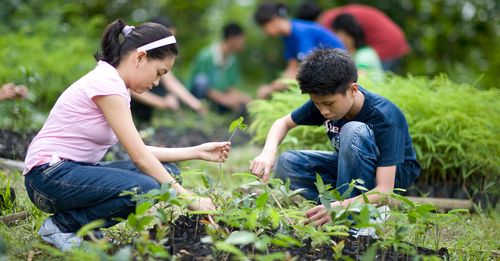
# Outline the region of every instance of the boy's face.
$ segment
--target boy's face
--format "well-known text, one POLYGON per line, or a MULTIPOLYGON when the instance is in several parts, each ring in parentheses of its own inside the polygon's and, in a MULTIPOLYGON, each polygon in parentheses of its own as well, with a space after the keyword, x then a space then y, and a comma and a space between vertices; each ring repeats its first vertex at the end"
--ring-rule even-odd
POLYGON ((344 117, 351 109, 353 105, 354 101, 355 92, 357 91, 357 85, 355 89, 352 84, 343 95, 343 93, 333 94, 324 95, 310 94, 310 99, 315 105, 323 116, 324 117, 329 120, 338 120, 344 117))

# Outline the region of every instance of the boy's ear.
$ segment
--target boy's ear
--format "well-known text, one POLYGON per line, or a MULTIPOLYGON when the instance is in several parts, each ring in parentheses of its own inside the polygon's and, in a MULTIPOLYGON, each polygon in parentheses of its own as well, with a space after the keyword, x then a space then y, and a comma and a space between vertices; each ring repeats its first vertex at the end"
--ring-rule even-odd
POLYGON ((351 83, 351 84, 349 88, 349 92, 352 94, 350 95, 354 95, 359 89, 359 85, 355 82, 351 83))

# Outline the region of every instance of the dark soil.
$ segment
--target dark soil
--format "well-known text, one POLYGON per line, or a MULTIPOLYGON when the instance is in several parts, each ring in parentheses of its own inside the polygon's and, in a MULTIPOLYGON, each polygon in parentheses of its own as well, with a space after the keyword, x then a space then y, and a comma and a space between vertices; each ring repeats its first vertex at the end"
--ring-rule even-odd
POLYGON ((7 130, 0 129, 0 157, 17 160, 23 161, 26 155, 27 149, 31 141, 36 134, 36 132, 20 133, 15 132, 7 130))
MULTIPOLYGON (((170 240, 165 245, 171 254, 176 256, 180 260, 214 260, 212 249, 210 244, 202 243, 200 239, 206 236, 204 224, 200 223, 195 217, 191 218, 185 216, 181 216, 176 220, 171 228, 169 236, 170 240)), ((326 245, 313 248, 310 241, 305 241, 302 247, 285 248, 281 247, 269 246, 269 253, 277 252, 281 252, 290 257, 298 257, 298 260, 316 260, 320 259, 331 260, 334 253, 331 246, 326 245)), ((343 255, 348 256, 356 260, 360 260, 372 244, 376 243, 376 240, 366 237, 358 237, 357 239, 351 237, 342 239, 332 238, 336 241, 344 240, 345 246, 343 250, 343 255)), ((378 260, 414 260, 415 256, 399 252, 394 249, 381 249, 379 248, 375 257, 378 260)), ((426 248, 416 247, 417 256, 423 256, 436 255, 444 259, 449 258, 448 249, 442 248, 437 252, 426 248)), ((257 250, 252 249, 250 245, 240 249, 246 253, 252 253, 257 250)), ((231 256, 224 256, 217 257, 227 260, 232 260, 231 256)), ((152 230, 149 234, 155 238, 156 231, 152 230)))

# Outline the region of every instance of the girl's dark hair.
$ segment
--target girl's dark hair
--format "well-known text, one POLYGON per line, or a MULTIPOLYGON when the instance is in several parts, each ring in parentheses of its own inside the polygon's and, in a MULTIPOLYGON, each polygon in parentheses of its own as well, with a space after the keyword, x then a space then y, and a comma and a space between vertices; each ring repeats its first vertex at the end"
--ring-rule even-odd
POLYGON ((348 88, 350 83, 357 82, 357 69, 355 63, 346 51, 340 49, 324 48, 316 49, 301 63, 296 77, 300 88, 303 93, 320 95, 339 94, 345 94, 348 88))
POLYGON ((254 20, 255 18, 256 23, 262 26, 269 22, 274 16, 283 17, 287 17, 287 8, 284 4, 276 3, 262 3, 257 9, 254 15, 254 20))
POLYGON ((365 45, 364 40, 364 33, 361 26, 355 18, 356 17, 346 13, 344 13, 337 16, 332 23, 332 27, 334 31, 340 30, 351 36, 354 40, 355 45, 356 49, 358 49, 365 45))
MULTIPOLYGON (((165 26, 155 23, 144 23, 136 27, 126 36, 122 38, 120 35, 124 35, 122 31, 126 25, 123 20, 118 19, 107 26, 103 34, 101 42, 101 52, 99 52, 94 55, 95 59, 104 61, 115 67, 119 65, 121 58, 131 51, 136 49, 139 47, 172 35, 172 34, 165 26)), ((177 43, 168 45, 149 50, 146 52, 148 58, 157 59, 163 59, 169 56, 176 56, 178 53, 177 43)))

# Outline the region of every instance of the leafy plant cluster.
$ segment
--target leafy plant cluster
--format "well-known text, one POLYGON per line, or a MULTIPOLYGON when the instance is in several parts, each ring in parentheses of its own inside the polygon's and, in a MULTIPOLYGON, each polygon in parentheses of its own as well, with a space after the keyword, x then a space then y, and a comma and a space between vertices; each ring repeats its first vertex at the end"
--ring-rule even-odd
MULTIPOLYGON (((458 84, 450 81, 446 76, 442 75, 434 78, 389 76, 383 83, 376 84, 362 80, 364 87, 370 91, 380 94, 396 104, 404 113, 408 122, 415 150, 419 161, 422 166, 422 173, 419 179, 428 182, 466 182, 473 185, 478 189, 494 189, 492 185, 498 178, 500 174, 500 143, 497 136, 500 131, 500 93, 498 89, 480 90, 470 85, 458 84)), ((253 121, 249 128, 250 132, 255 134, 253 141, 259 143, 263 142, 272 123, 277 119, 289 113, 306 101, 308 97, 300 94, 299 88, 295 85, 286 92, 276 94, 269 100, 257 100, 250 104, 249 111, 253 121)), ((313 127, 299 126, 291 131, 282 143, 281 150, 294 149, 309 149, 332 150, 323 127, 313 127)))
MULTIPOLYGON (((349 228, 374 228, 380 238, 369 248, 359 249, 359 259, 363 256, 369 260, 374 258, 377 251, 392 249, 411 256, 417 255, 416 244, 422 244, 422 239, 430 235, 434 237, 433 250, 442 247, 439 222, 451 218, 459 220, 460 211, 436 216, 432 212, 436 209, 429 205, 418 205, 397 194, 390 195, 391 200, 401 201, 401 212, 394 211, 380 212, 372 205, 361 203, 352 205, 346 209, 330 209, 333 222, 320 228, 304 223, 304 211, 313 205, 310 203, 296 204, 294 198, 300 191, 293 191, 280 180, 272 180, 267 184, 262 182, 256 177, 248 173, 233 174, 247 177, 248 183, 241 187, 253 187, 255 192, 249 193, 238 188, 230 191, 212 190, 208 185, 201 189, 200 194, 208 193, 220 208, 215 212, 203 211, 191 212, 183 210, 189 202, 178 196, 168 184, 144 194, 134 196, 138 203, 135 213, 129 215, 120 234, 109 229, 106 233, 115 243, 111 244, 109 240, 92 238, 92 231, 102 224, 98 221, 92 222, 84 227, 77 233, 81 236, 90 235, 91 241, 85 242, 82 248, 74 249, 70 254, 74 260, 78 260, 93 257, 103 260, 115 260, 130 259, 139 260, 172 259, 182 253, 172 253, 168 249, 175 249, 174 229, 177 216, 190 216, 192 220, 196 220, 199 226, 195 232, 204 235, 196 245, 203 244, 209 246, 210 252, 208 258, 215 260, 281 260, 290 258, 288 251, 299 248, 309 251, 319 248, 331 250, 331 258, 337 260, 345 260, 344 248, 348 247, 347 232, 349 228), (208 224, 200 214, 213 216, 217 225, 208 224), (374 223, 373 219, 383 214, 393 216, 379 223, 374 223), (405 236, 409 234, 414 236, 408 242, 405 236)), ((328 198, 336 193, 326 186, 319 185, 318 189, 328 198)), ((53 255, 63 255, 56 250, 51 249, 53 255)), ((193 239, 191 234, 186 240, 193 239)))

